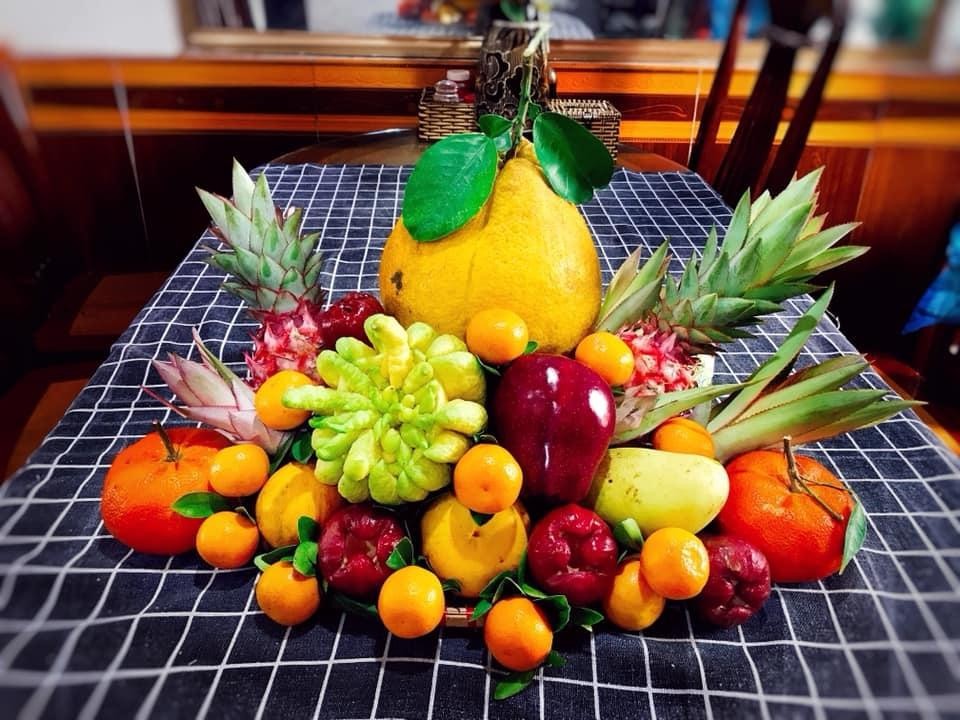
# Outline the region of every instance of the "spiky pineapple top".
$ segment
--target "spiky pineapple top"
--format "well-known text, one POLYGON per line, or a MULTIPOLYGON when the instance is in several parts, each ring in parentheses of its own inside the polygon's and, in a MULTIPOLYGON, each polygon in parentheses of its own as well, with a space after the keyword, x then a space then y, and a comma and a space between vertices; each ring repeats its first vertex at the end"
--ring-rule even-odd
POLYGON ((689 260, 679 280, 667 274, 669 242, 664 242, 644 265, 639 265, 640 247, 620 266, 603 299, 597 329, 614 332, 634 323, 655 324, 661 332, 674 333, 689 353, 715 352, 719 344, 753 336, 743 328, 756 324, 761 316, 779 311, 784 300, 818 289, 809 282, 818 274, 856 258, 869 248, 857 246, 833 247, 857 226, 855 222, 822 229, 826 215, 816 215, 817 187, 823 168, 792 181, 776 198, 765 192, 752 203, 748 191, 741 197, 721 245, 714 227, 710 229, 702 257, 689 260))
POLYGON ((227 247, 223 250, 212 249, 207 262, 233 276, 223 283, 223 289, 241 298, 254 312, 289 313, 294 311, 305 301, 319 306, 324 296, 318 283, 323 257, 314 251, 320 233, 300 234, 303 209, 291 207, 285 214, 275 206, 265 177, 262 173, 255 182, 238 161, 234 160, 232 177, 233 201, 198 188, 198 193, 214 223, 212 230, 227 247))

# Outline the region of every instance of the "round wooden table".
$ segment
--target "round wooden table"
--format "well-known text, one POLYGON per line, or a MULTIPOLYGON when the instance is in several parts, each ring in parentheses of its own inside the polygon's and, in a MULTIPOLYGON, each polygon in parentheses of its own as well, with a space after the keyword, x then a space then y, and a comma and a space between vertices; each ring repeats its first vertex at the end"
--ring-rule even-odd
MULTIPOLYGON (((411 165, 416 163, 422 152, 430 145, 419 141, 415 129, 390 129, 381 131, 333 137, 313 145, 301 148, 276 158, 272 163, 295 164, 304 163, 327 164, 366 164, 411 165)), ((618 150, 617 164, 627 169, 642 172, 686 172, 689 168, 657 154, 639 151, 629 145, 621 144, 618 150)))

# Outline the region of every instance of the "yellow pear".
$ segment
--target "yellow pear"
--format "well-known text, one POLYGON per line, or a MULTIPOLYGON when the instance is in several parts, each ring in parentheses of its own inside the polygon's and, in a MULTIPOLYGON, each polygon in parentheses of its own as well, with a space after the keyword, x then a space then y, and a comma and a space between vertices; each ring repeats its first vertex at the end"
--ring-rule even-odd
POLYGON ((385 309, 407 326, 415 321, 425 321, 441 333, 451 333, 463 338, 468 320, 479 311, 493 306, 512 310, 525 320, 531 336, 544 352, 569 352, 590 331, 597 317, 601 293, 601 277, 597 253, 587 225, 576 206, 558 196, 547 183, 530 144, 525 140, 516 157, 506 162, 496 180, 488 202, 464 227, 435 242, 418 242, 411 237, 400 218, 386 242, 379 270, 380 295, 385 309))
POLYGON ((343 503, 335 486, 328 486, 317 480, 312 466, 294 462, 290 462, 279 468, 267 481, 259 493, 255 508, 256 521, 262 536, 273 548, 296 543, 298 521, 301 516, 308 516, 322 524, 330 514, 343 503))
POLYGON ((526 512, 519 503, 496 514, 481 526, 476 523, 469 509, 449 493, 437 498, 421 519, 422 551, 436 574, 443 580, 454 579, 460 583, 460 595, 470 598, 477 597, 486 584, 500 572, 516 568, 527 544, 526 512))

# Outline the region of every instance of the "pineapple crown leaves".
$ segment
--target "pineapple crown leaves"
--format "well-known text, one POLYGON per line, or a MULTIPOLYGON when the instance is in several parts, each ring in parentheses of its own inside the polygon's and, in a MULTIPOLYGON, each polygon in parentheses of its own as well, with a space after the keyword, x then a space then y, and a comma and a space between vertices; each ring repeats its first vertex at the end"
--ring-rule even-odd
POLYGON ((889 391, 882 389, 841 389, 870 366, 860 355, 838 356, 804 368, 784 378, 786 372, 823 316, 833 292, 832 285, 798 320, 776 353, 756 369, 746 381, 738 385, 711 386, 661 394, 648 411, 631 427, 619 428, 612 443, 621 444, 645 435, 668 418, 724 395, 725 399, 710 409, 707 429, 711 432, 718 460, 724 462, 734 456, 751 450, 778 446, 784 436, 792 436, 794 444, 810 443, 878 423, 906 409, 922 403, 887 398, 889 391))
POLYGON ((741 196, 721 244, 715 228, 709 230, 701 258, 688 261, 679 280, 667 274, 668 241, 663 243, 645 264, 639 265, 639 247, 618 270, 604 298, 596 328, 615 332, 625 325, 653 318, 662 331, 675 332, 691 352, 716 352, 717 345, 753 335, 744 329, 756 323, 759 317, 778 311, 784 300, 819 289, 809 282, 818 274, 861 256, 868 248, 856 246, 834 246, 858 225, 854 222, 823 229, 825 216, 815 214, 821 168, 793 181, 777 197, 765 192, 752 203, 748 192, 741 196))
POLYGON ((207 262, 232 277, 222 284, 225 291, 237 296, 253 309, 275 312, 292 312, 304 300, 319 304, 324 296, 318 282, 324 256, 315 252, 319 236, 318 232, 301 235, 300 230, 303 214, 302 208, 290 208, 286 214, 275 206, 264 173, 254 181, 238 161, 234 160, 232 177, 233 201, 213 193, 197 188, 198 193, 213 222, 212 231, 226 247, 224 251, 211 248, 207 262))

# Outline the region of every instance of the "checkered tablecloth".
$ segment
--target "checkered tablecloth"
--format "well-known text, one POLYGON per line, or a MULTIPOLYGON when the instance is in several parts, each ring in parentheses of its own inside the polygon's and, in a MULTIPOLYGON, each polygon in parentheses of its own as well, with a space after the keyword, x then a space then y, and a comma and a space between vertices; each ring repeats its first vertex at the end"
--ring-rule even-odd
MULTIPOLYGON (((960 465, 911 412, 870 429, 805 448, 846 480, 863 501, 869 517, 866 544, 844 575, 816 583, 776 586, 764 610, 741 628, 718 630, 701 624, 682 604, 669 603, 663 619, 645 633, 564 631, 556 643, 569 662, 560 669, 546 669, 528 691, 505 702, 491 702, 490 659, 476 630, 448 629, 416 641, 397 640, 369 622, 324 608, 315 621, 287 631, 260 614, 253 595, 254 570, 212 571, 193 554, 172 558, 143 556, 109 538, 100 521, 98 499, 106 468, 119 449, 149 431, 152 420, 178 421, 141 390, 144 385, 165 393, 148 360, 172 351, 196 358, 189 331, 196 325, 209 347, 239 369, 251 326, 237 300, 217 290, 223 277, 204 263, 200 248, 193 251, 112 348, 109 357, 27 465, 0 492, 0 717, 120 718, 149 717, 385 718, 599 718, 960 717, 960 465)), ((267 175, 278 203, 306 206, 305 229, 322 231, 322 251, 328 256, 321 282, 336 296, 351 289, 377 290, 377 259, 396 215, 408 167, 268 166, 267 175)), ((731 214, 714 192, 695 174, 639 174, 622 171, 583 211, 598 242, 605 277, 639 242, 649 250, 669 235, 678 262, 699 250, 709 225, 725 226, 731 214)), ((798 300, 764 324, 760 338, 732 346, 718 362, 718 381, 745 376, 776 347, 808 301, 798 300)), ((807 345, 799 364, 854 350, 833 322, 825 320, 807 345)), ((865 383, 882 388, 879 377, 867 375, 865 383)))

